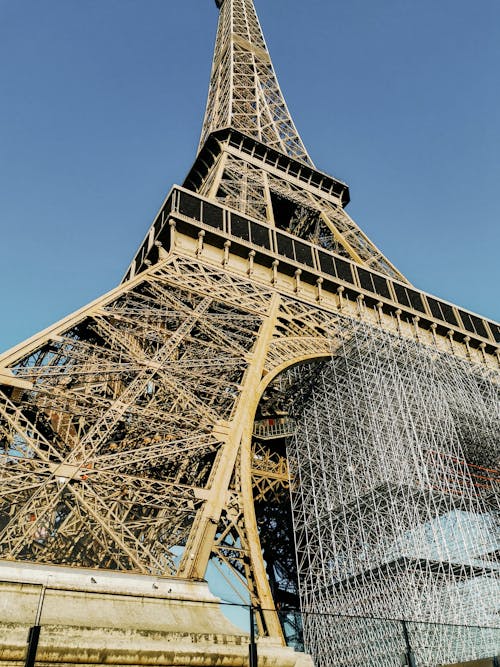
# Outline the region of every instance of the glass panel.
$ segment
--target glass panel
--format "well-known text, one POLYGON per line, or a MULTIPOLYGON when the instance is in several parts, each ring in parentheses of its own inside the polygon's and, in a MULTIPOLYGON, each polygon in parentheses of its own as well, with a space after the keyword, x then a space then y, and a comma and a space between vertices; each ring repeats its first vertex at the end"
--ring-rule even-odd
POLYGON ((374 283, 376 293, 388 299, 392 299, 386 279, 376 274, 372 274, 372 279, 374 283))
POLYGON ((372 292, 374 291, 374 285, 373 287, 372 277, 370 272, 360 267, 357 267, 358 274, 360 282, 361 287, 366 290, 372 292))
POLYGON ((469 331, 477 334, 484 337, 487 337, 487 333, 484 325, 480 318, 471 314, 465 312, 461 310, 458 310, 465 328, 469 331))
POLYGON ((201 210, 201 201, 195 197, 182 192, 180 194, 179 212, 184 215, 188 217, 199 221, 201 218, 200 212, 201 210))
POLYGON ((351 267, 348 262, 345 261, 338 258, 335 258, 336 271, 336 275, 341 279, 347 282, 354 283, 352 274, 351 267))
POLYGON ((312 251, 310 247, 298 241, 294 241, 296 258, 298 262, 305 264, 311 267, 314 267, 314 264, 312 255, 312 251))
POLYGON ((456 326, 458 324, 457 319, 453 311, 453 307, 448 304, 440 302, 439 306, 440 305, 444 321, 448 322, 448 323, 456 326))
POLYGON ((398 303, 402 305, 407 307, 411 307, 411 304, 407 294, 406 290, 403 286, 398 283, 394 282, 393 284, 397 299, 398 303))
POLYGON ((270 249, 269 229, 265 227, 252 222, 250 226, 251 232, 252 243, 267 248, 265 249, 270 249))
POLYGON ((289 238, 280 234, 277 234, 278 250, 279 254, 283 255, 293 260, 295 259, 292 240, 289 238))
POLYGON ((233 235, 248 241, 250 241, 249 226, 248 220, 245 219, 233 214, 231 217, 231 232, 233 235))
POLYGON ((500 327, 494 323, 490 322, 489 324, 493 334, 493 336, 496 342, 500 342, 500 327))
POLYGON ((203 222, 206 224, 219 229, 223 229, 223 211, 221 208, 207 202, 203 202, 203 222))
POLYGON ((410 302, 413 309, 424 313, 425 310, 421 296, 418 292, 409 288, 405 288, 408 297, 410 302))
POLYGON ((332 256, 319 250, 319 257, 321 269, 323 272, 333 276, 336 275, 335 268, 334 260, 332 256))

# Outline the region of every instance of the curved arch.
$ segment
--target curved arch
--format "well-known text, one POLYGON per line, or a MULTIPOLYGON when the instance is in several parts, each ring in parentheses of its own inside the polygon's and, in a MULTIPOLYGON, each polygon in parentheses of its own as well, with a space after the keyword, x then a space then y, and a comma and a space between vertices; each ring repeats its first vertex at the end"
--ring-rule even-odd
POLYGON ((282 630, 272 594, 264 562, 255 509, 252 474, 252 452, 253 426, 258 406, 266 389, 277 376, 294 366, 311 361, 330 358, 335 350, 334 341, 325 337, 312 337, 308 338, 290 337, 279 339, 271 344, 270 348, 279 344, 281 351, 280 357, 286 350, 288 342, 289 353, 288 358, 282 358, 280 362, 266 367, 266 373, 263 377, 253 398, 249 421, 244 427, 241 442, 241 487, 243 511, 252 568, 259 602, 262 608, 263 619, 269 635, 277 637, 283 640, 282 630), (302 353, 298 354, 296 343, 301 340, 302 353))

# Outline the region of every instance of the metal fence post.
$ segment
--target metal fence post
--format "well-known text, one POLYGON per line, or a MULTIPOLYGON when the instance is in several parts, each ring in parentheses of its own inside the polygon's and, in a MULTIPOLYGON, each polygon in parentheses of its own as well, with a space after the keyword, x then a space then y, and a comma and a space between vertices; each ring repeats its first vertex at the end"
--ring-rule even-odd
POLYGON ((27 643, 28 645, 25 663, 25 667, 35 667, 35 663, 39 642, 41 630, 40 622, 46 590, 46 585, 43 585, 41 591, 36 614, 35 623, 29 630, 27 643))
POLYGON ((402 624, 404 637, 406 646, 406 664, 410 667, 416 667, 416 662, 415 657, 413 653, 410 641, 408 629, 406 621, 402 619, 402 624))
POLYGON ((250 627, 250 633, 249 656, 249 667, 258 667, 258 662, 257 645, 255 639, 254 614, 253 607, 251 603, 249 607, 250 627))
POLYGON ((38 646, 39 642, 41 627, 39 624, 34 626, 30 627, 28 637, 28 645, 26 659, 25 663, 25 667, 35 667, 35 663, 38 646))

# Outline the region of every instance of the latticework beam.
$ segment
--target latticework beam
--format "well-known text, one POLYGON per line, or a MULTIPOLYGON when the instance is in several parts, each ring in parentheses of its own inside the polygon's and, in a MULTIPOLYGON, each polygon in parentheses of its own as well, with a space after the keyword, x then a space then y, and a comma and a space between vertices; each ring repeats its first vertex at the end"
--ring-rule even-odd
POLYGON ((209 134, 221 128, 232 127, 285 154, 312 165, 312 163, 293 123, 278 83, 252 0, 227 0, 221 4, 218 30, 207 105, 200 144, 201 148, 209 134))

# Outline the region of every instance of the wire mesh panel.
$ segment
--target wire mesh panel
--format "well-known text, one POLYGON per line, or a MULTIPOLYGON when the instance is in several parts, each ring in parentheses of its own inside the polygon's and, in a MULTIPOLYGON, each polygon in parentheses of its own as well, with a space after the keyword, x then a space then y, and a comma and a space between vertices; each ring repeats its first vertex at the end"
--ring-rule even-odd
POLYGON ((303 652, 304 640, 315 655, 315 665, 366 665, 372 667, 398 667, 414 664, 420 667, 456 664, 471 660, 493 660, 500 650, 500 627, 483 627, 407 621, 358 616, 341 616, 326 612, 305 612, 289 609, 280 612, 288 645, 303 652))
POLYGON ((440 663, 452 664, 465 661, 491 658, 500 652, 500 628, 431 624, 408 622, 407 626, 411 644, 417 665, 434 665, 440 663))
POLYGON ((371 667, 401 667, 405 649, 405 643, 401 624, 396 621, 353 617, 336 617, 329 614, 304 613, 304 624, 305 642, 314 657, 314 663, 316 667, 320 665, 357 665, 361 664, 371 667))

